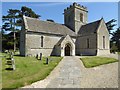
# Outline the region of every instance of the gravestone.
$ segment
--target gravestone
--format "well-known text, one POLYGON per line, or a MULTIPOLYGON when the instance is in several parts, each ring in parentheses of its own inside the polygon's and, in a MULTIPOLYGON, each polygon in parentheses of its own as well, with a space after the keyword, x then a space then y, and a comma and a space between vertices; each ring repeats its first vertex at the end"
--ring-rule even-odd
POLYGON ((13 70, 17 69, 15 67, 15 63, 14 58, 11 58, 12 66, 13 70))
POLYGON ((14 53, 13 52, 9 52, 9 58, 7 58, 7 65, 10 65, 11 67, 12 68, 7 68, 9 71, 9 69, 12 70, 10 69, 14 70, 16 69, 15 66, 15 61, 13 57, 14 53))
POLYGON ((50 63, 49 62, 48 56, 46 59, 46 64, 50 63))
POLYGON ((40 60, 42 60, 42 53, 40 53, 40 60))
POLYGON ((36 59, 38 59, 38 53, 36 56, 36 59))
POLYGON ((13 58, 14 53, 12 51, 10 54, 10 58, 13 58))

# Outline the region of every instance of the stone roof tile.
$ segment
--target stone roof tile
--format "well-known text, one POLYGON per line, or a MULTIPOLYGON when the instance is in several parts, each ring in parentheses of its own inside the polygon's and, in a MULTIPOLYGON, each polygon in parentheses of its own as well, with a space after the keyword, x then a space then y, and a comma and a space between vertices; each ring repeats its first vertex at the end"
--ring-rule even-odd
POLYGON ((76 36, 75 32, 74 32, 66 26, 64 25, 53 22, 47 21, 42 21, 38 19, 28 17, 24 16, 23 19, 24 17, 24 21, 26 26, 24 26, 28 28, 25 28, 29 31, 39 32, 46 33, 56 34, 65 35, 76 36))
POLYGON ((96 33, 97 30, 100 24, 101 20, 97 20, 97 21, 90 23, 87 24, 82 26, 79 31, 78 34, 82 35, 86 35, 94 33, 96 33))

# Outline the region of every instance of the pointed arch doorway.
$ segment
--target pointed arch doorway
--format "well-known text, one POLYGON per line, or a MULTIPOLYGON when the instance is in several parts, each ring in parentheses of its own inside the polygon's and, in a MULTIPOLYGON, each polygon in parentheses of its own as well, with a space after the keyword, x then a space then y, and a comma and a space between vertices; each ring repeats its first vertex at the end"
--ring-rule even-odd
POLYGON ((65 51, 64 53, 66 53, 63 55, 67 56, 71 56, 72 54, 72 48, 70 44, 68 42, 65 46, 64 52, 65 51))

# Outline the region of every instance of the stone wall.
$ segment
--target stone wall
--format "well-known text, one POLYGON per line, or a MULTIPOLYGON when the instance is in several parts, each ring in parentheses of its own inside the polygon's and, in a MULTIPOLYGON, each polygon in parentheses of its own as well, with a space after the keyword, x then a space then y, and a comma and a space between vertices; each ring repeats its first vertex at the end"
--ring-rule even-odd
POLYGON ((88 22, 87 18, 88 20, 87 13, 88 12, 78 9, 79 8, 75 8, 75 30, 76 34, 77 34, 79 30, 82 25, 87 24, 87 20, 88 22), (80 13, 84 14, 83 15, 83 22, 80 21, 80 13))
POLYGON ((45 36, 41 35, 31 34, 26 34, 26 55, 33 55, 34 56, 40 53, 44 54, 42 55, 44 56, 57 55, 57 51, 55 50, 55 46, 60 39, 62 37, 55 36, 43 35, 45 36), (43 36, 43 47, 41 47, 41 36, 43 36))
POLYGON ((75 31, 76 35, 77 34, 81 26, 87 24, 88 19, 87 21, 88 18, 87 13, 88 13, 87 10, 87 8, 76 3, 72 5, 69 6, 71 7, 66 7, 68 8, 64 10, 64 22, 66 26, 67 26, 74 31, 75 31), (84 14, 83 15, 83 21, 80 21, 80 13, 84 14))
POLYGON ((66 26, 70 28, 70 29, 74 31, 75 29, 74 16, 74 8, 69 9, 67 12, 64 13, 64 22, 66 26))
POLYGON ((102 20, 101 23, 100 27, 98 28, 97 37, 97 41, 98 47, 97 45, 98 51, 97 55, 108 54, 110 54, 110 46, 109 33, 104 22, 104 20, 102 20), (105 49, 103 46, 103 36, 105 36, 105 49))
POLYGON ((76 39, 72 39, 68 34, 64 39, 61 44, 61 56, 65 56, 65 47, 68 43, 69 44, 71 48, 70 47, 71 56, 75 56, 75 45, 74 40, 76 39))
POLYGON ((20 33, 20 55, 25 56, 25 30, 22 29, 20 33))
POLYGON ((96 34, 91 34, 89 35, 79 36, 76 41, 76 55, 96 55, 97 45, 96 34), (88 47, 88 43, 87 39, 89 39, 89 49, 88 47))

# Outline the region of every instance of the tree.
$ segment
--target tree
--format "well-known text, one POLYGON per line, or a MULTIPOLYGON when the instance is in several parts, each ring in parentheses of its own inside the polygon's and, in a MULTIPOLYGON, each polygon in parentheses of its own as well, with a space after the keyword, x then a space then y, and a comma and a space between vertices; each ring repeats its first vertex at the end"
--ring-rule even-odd
POLYGON ((21 9, 21 14, 29 17, 38 18, 41 16, 37 14, 35 14, 35 13, 32 9, 25 6, 24 5, 21 9))
POLYGON ((5 22, 2 29, 6 31, 10 31, 13 32, 14 36, 14 41, 13 39, 14 45, 14 53, 16 50, 16 35, 15 34, 17 31, 15 23, 16 23, 16 19, 18 16, 19 12, 20 11, 15 9, 13 10, 14 9, 9 9, 8 12, 9 13, 5 16, 3 16, 3 21, 5 22))
MULTIPOLYGON (((113 28, 117 25, 115 24, 116 20, 114 19, 111 20, 106 23, 106 25, 108 30, 110 35, 112 36, 110 37, 113 37, 113 33, 115 32, 111 32, 115 29, 113 28)), ((115 43, 114 44, 113 40, 110 40, 110 45, 111 51, 116 51, 117 47, 115 43)))
POLYGON ((114 52, 118 51, 118 47, 117 47, 115 42, 110 43, 112 44, 111 46, 111 50, 109 51, 114 52))
POLYGON ((114 19, 111 20, 106 23, 107 28, 109 32, 109 34, 113 35, 114 34, 110 31, 114 30, 114 26, 116 26, 115 22, 117 21, 114 19))
POLYGON ((112 42, 114 42, 118 49, 119 52, 120 50, 120 27, 113 33, 113 37, 111 38, 112 42))
POLYGON ((23 19, 22 21, 23 14, 24 15, 28 17, 37 18, 41 17, 41 16, 35 13, 32 9, 25 6, 22 6, 20 11, 19 14, 19 20, 17 20, 16 25, 21 26, 22 26, 23 19))
MULTIPOLYGON (((16 43, 17 44, 19 44, 19 36, 20 36, 18 31, 20 31, 20 29, 22 26, 22 21, 23 23, 22 16, 24 15, 29 17, 38 18, 41 16, 39 15, 38 15, 33 11, 31 11, 33 10, 27 7, 23 6, 22 8, 21 6, 21 10, 14 9, 10 9, 8 10, 8 14, 7 15, 2 17, 3 22, 2 29, 3 32, 6 31, 14 32, 11 34, 9 34, 10 36, 9 40, 8 37, 7 39, 8 35, 5 35, 6 38, 5 39, 7 40, 3 40, 6 45, 6 46, 10 48, 7 44, 8 44, 8 42, 11 47, 13 43, 11 41, 15 42, 14 43, 13 47, 14 45, 14 51, 16 51, 16 43), (13 40, 11 39, 12 35, 13 33, 13 40), (17 38, 16 37, 16 33, 18 33, 17 38)), ((17 45, 18 46, 20 45, 17 45)))

